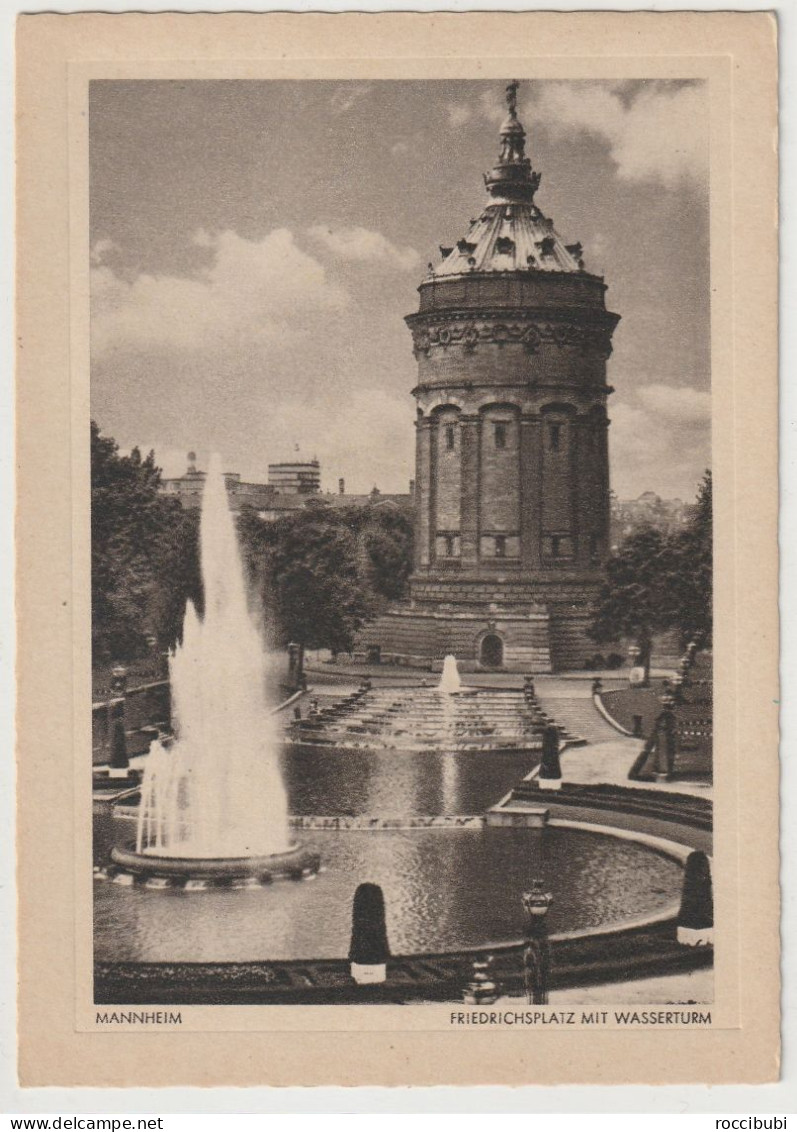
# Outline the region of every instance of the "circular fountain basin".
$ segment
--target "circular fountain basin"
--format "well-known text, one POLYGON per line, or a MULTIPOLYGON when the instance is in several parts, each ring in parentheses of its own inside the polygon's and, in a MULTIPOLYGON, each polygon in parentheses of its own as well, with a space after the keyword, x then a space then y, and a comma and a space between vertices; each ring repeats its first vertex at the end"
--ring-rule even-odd
POLYGON ((320 853, 297 843, 284 852, 269 855, 225 858, 182 857, 161 855, 115 846, 110 853, 111 863, 124 873, 140 879, 163 878, 178 884, 198 880, 221 885, 251 878, 262 883, 283 879, 298 879, 318 872, 321 860, 320 853))
POLYGON ((350 940, 353 897, 360 883, 378 883, 384 892, 389 943, 394 956, 455 953, 515 943, 522 935, 525 923, 522 896, 539 877, 555 897, 547 920, 551 934, 593 931, 674 911, 677 906, 683 875, 682 863, 645 845, 596 832, 551 826, 546 829, 471 827, 393 829, 376 827, 345 830, 303 829, 303 842, 323 859, 323 868, 307 883, 282 885, 204 880, 194 877, 164 883, 139 875, 134 882, 98 883, 94 892, 96 956, 99 961, 213 963, 339 959, 346 956, 350 940))

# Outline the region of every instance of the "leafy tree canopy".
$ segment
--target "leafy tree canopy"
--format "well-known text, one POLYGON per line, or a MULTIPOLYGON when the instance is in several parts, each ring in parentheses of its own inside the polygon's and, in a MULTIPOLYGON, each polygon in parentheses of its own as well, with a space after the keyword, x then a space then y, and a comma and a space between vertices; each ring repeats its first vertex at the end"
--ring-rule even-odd
POLYGON ((293 641, 305 647, 327 647, 336 651, 350 651, 358 628, 391 600, 403 595, 412 562, 411 523, 408 516, 364 508, 333 509, 312 506, 273 522, 264 522, 248 509, 241 512, 238 529, 249 571, 260 600, 269 635, 280 646, 293 641))
POLYGON ((172 645, 180 633, 186 596, 200 600, 196 515, 183 510, 179 502, 158 493, 161 475, 151 452, 144 458, 136 447, 128 456, 122 456, 114 439, 102 436, 96 423, 91 424, 92 623, 95 662, 133 658, 147 653, 147 637, 153 634, 164 648, 172 645))
POLYGON ((652 526, 643 527, 629 535, 609 560, 606 568, 607 578, 597 602, 590 631, 591 638, 601 643, 616 641, 623 637, 635 639, 641 650, 641 663, 647 664, 653 634, 677 628, 684 639, 690 639, 699 632, 704 643, 710 639, 712 607, 712 475, 707 471, 700 488, 692 516, 686 527, 672 534, 652 526))
MULTIPOLYGON (((337 509, 310 501, 308 506, 274 522, 267 522, 246 506, 238 515, 238 534, 253 590, 269 638, 279 646, 292 640, 306 647, 326 647, 340 651, 349 650, 362 623, 405 594, 412 558, 412 525, 409 511, 378 507, 337 509)), ((160 493, 161 474, 152 451, 144 458, 136 448, 128 456, 120 455, 117 443, 91 424, 93 642, 96 663, 134 658, 148 652, 147 637, 154 634, 161 647, 171 647, 180 637, 186 599, 190 598, 202 612, 202 593, 198 545, 199 510, 183 509, 179 500, 160 493)))
POLYGON ((707 471, 700 486, 691 522, 673 540, 678 567, 674 581, 674 602, 677 612, 674 624, 680 631, 685 643, 698 633, 704 644, 711 641, 713 610, 713 528, 712 519, 713 497, 711 472, 707 471))

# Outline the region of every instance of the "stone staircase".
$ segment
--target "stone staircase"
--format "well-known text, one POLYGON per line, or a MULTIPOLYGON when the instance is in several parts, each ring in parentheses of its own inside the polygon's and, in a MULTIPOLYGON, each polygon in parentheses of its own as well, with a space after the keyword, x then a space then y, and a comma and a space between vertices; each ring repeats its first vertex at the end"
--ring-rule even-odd
POLYGON ((586 681, 583 688, 572 686, 574 682, 570 682, 571 688, 560 688, 566 682, 553 680, 538 681, 538 702, 543 710, 566 722, 568 729, 576 732, 590 744, 618 741, 619 733, 603 717, 596 708, 586 681))
MULTIPOLYGON (((287 736, 288 743, 348 749, 482 751, 541 749, 543 729, 556 721, 536 701, 519 690, 498 688, 465 689, 448 695, 435 688, 378 687, 358 690, 332 706, 291 724, 287 736)), ((571 744, 584 741, 565 727, 559 727, 561 739, 571 744)))

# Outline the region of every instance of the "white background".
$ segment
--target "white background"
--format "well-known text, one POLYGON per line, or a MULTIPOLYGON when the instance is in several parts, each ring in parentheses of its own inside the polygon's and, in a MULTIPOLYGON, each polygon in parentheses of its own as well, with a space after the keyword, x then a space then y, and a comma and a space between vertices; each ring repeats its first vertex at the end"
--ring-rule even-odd
MULTIPOLYGON (((164 1089, 164 1090, 20 1089, 15 1080, 14 865, 9 834, 0 855, 0 1114, 164 1114, 164 1132, 209 1132, 219 1126, 220 1116, 168 1117, 167 1114, 410 1113, 472 1114, 456 1117, 456 1127, 466 1129, 485 1120, 481 1113, 574 1114, 544 1119, 546 1130, 586 1126, 588 1120, 575 1114, 601 1113, 588 1121, 594 1132, 639 1128, 639 1118, 608 1115, 621 1113, 673 1114, 644 1119, 652 1132, 673 1126, 675 1113, 685 1117, 677 1122, 684 1129, 715 1129, 715 1122, 709 1114, 743 1117, 797 1112, 797 1055, 795 1052, 797 914, 795 912, 795 849, 797 847, 797 711, 791 701, 797 688, 797 379, 793 372, 797 357, 797 0, 786 0, 777 6, 762 1, 643 4, 632 0, 574 0, 573 4, 478 0, 472 3, 427 0, 280 0, 279 4, 234 0, 225 4, 213 0, 87 0, 70 5, 0 0, 0 830, 12 830, 13 810, 13 616, 11 557, 13 544, 13 23, 19 11, 391 10, 439 11, 548 9, 776 10, 781 38, 781 470, 784 959, 784 1023, 783 1082, 760 1087, 473 1088, 473 1089, 164 1089)), ((254 1116, 229 1122, 235 1131, 279 1127, 296 1121, 254 1116)), ((334 1129, 343 1118, 348 1131, 369 1117, 329 1117, 334 1129)), ((404 1126, 407 1117, 380 1117, 380 1122, 404 1126)), ((750 192, 755 192, 755 171, 751 171, 750 192)), ((797 1115, 789 1116, 797 1132, 797 1115)))

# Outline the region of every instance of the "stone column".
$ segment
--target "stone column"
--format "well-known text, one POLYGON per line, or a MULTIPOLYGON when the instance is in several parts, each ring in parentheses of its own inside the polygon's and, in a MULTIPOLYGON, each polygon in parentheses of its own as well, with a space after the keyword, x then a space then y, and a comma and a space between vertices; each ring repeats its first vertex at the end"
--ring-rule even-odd
POLYGON ((585 562, 586 534, 582 521, 582 507, 588 498, 587 482, 583 476, 583 457, 585 446, 583 434, 582 419, 572 414, 566 425, 568 440, 570 481, 569 486, 570 514, 574 553, 573 566, 583 566, 585 562))
POLYGON ((439 524, 437 512, 438 490, 438 447, 440 440, 440 422, 438 416, 433 416, 429 436, 429 504, 428 508, 429 520, 429 553, 430 563, 434 568, 437 558, 437 533, 439 524))
POLYGON ((479 501, 480 421, 478 416, 462 415, 460 419, 461 465, 461 563, 463 568, 475 569, 478 565, 479 557, 479 501))
POLYGON ((577 565, 584 569, 595 568, 590 551, 591 535, 596 534, 600 539, 602 526, 600 512, 603 489, 603 474, 601 463, 600 446, 593 442, 595 423, 593 417, 575 417, 572 422, 572 432, 574 440, 574 475, 573 479, 574 523, 576 530, 578 550, 576 560, 577 565))
POLYGON ((417 544, 415 554, 417 568, 428 568, 431 560, 431 535, 430 531, 432 474, 431 463, 431 434, 432 422, 430 418, 424 417, 416 420, 416 473, 415 496, 415 524, 417 544))
POLYGON ((601 561, 604 562, 609 553, 610 545, 610 482, 608 438, 610 420, 605 415, 600 424, 598 434, 598 457, 600 464, 600 512, 601 518, 599 536, 600 541, 599 552, 601 561))
POLYGON ((541 524, 542 456, 542 422, 539 414, 528 414, 521 417, 520 425, 520 515, 521 561, 523 569, 538 570, 542 566, 541 549, 541 524))

